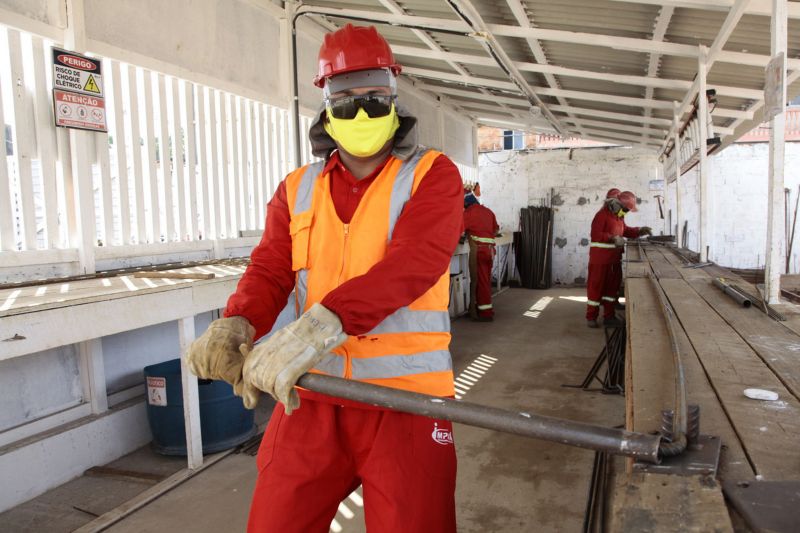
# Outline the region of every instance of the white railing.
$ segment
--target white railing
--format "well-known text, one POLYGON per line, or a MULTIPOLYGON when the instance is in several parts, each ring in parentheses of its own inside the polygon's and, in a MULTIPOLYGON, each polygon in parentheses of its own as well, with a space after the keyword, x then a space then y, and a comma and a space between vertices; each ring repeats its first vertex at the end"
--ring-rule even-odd
MULTIPOLYGON (((94 193, 95 233, 98 247, 119 247, 117 255, 125 253, 126 247, 140 256, 151 245, 244 237, 263 229, 266 205, 281 179, 293 168, 294 141, 289 111, 260 101, 104 57, 103 74, 108 133, 93 133, 92 166, 94 193)), ((51 41, 0 25, 0 122, 7 152, 7 165, 0 165, 0 254, 7 255, 17 252, 47 251, 75 249, 75 205, 70 183, 65 177, 70 167, 69 133, 53 124, 51 41)), ((301 147, 301 163, 313 160, 307 139, 301 147)), ((311 117, 301 117, 302 138, 306 139, 311 117)))

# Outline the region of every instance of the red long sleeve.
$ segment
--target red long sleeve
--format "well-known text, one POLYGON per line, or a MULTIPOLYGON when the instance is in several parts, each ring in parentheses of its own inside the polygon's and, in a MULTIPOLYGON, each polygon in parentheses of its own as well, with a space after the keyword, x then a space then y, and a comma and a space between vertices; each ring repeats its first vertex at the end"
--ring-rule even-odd
POLYGON ((614 228, 608 224, 609 221, 613 222, 612 216, 614 216, 605 206, 599 210, 594 217, 591 226, 591 242, 607 243, 610 242, 615 234, 613 231, 614 228))
POLYGON ((435 284, 441 275, 447 271, 461 233, 463 206, 463 186, 457 167, 445 156, 439 156, 435 161, 397 221, 386 256, 365 274, 347 281, 324 298, 322 304, 336 313, 342 321, 346 334, 357 335, 367 333, 391 313, 417 299, 435 284))
POLYGON ((639 236, 639 232, 640 228, 638 227, 630 227, 626 225, 624 225, 624 221, 623 220, 623 225, 624 227, 623 232, 623 236, 626 238, 638 238, 639 236))
POLYGON ((285 306, 295 283, 295 276, 291 266, 291 239, 289 229, 289 212, 287 202, 285 180, 279 185, 267 208, 265 230, 259 243, 252 251, 250 263, 238 284, 236 290, 228 300, 224 316, 244 316, 256 329, 256 338, 263 336, 271 329, 279 313, 285 306))

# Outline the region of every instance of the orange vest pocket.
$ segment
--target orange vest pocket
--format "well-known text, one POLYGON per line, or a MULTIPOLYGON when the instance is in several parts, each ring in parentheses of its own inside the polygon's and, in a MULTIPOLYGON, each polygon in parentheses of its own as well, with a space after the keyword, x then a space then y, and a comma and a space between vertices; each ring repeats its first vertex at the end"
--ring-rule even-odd
POLYGON ((310 239, 310 232, 313 220, 313 209, 308 211, 294 215, 290 221, 290 232, 292 243, 292 270, 297 271, 308 267, 308 254, 310 239))

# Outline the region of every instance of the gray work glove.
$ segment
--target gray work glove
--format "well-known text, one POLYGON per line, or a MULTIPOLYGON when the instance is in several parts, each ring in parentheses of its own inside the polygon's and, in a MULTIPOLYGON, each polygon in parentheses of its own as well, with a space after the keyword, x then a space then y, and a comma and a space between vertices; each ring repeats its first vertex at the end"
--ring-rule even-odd
POLYGON ((624 247, 625 241, 624 237, 617 235, 612 238, 612 240, 613 244, 617 247, 624 247))
POLYGON ((251 409, 255 407, 258 397, 258 392, 248 388, 243 381, 242 373, 244 362, 241 346, 251 349, 256 330, 246 318, 239 316, 217 319, 211 323, 206 331, 190 345, 185 356, 186 363, 194 375, 202 379, 224 380, 232 385, 236 395, 242 397, 247 408, 251 409))
POLYGON ((644 226, 639 228, 639 236, 647 236, 652 235, 652 230, 650 227, 644 226))
POLYGON ((300 377, 318 364, 325 354, 345 342, 347 336, 337 315, 320 304, 316 303, 296 321, 279 330, 268 339, 251 350, 246 346, 242 346, 242 352, 246 357, 243 373, 245 385, 268 393, 285 406, 287 416, 300 405, 300 399, 294 387, 300 377))

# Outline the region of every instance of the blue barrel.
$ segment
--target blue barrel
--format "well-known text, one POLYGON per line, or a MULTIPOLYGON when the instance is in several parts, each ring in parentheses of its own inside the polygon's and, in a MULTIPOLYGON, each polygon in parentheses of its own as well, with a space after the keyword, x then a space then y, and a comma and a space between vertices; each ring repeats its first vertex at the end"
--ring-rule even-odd
MULTIPOLYGON (((187 455, 185 432, 180 359, 175 359, 145 367, 144 374, 147 390, 147 415, 153 438, 153 447, 156 452, 166 455, 187 455)), ((234 396, 232 386, 223 381, 199 380, 199 398, 202 442, 204 454, 214 453, 231 448, 247 440, 255 434, 254 412, 245 408, 240 397, 234 396)))

